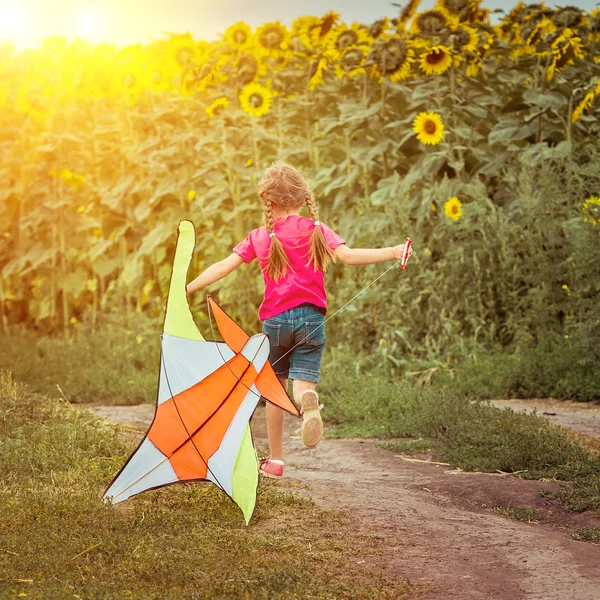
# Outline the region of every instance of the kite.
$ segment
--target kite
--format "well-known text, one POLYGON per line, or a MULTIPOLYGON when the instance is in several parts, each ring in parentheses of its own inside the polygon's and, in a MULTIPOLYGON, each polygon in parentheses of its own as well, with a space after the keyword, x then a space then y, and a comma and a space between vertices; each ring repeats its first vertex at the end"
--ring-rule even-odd
POLYGON ((259 465, 250 430, 249 422, 261 397, 296 416, 301 415, 276 376, 269 362, 269 339, 262 333, 250 337, 209 297, 208 302, 224 342, 206 341, 195 325, 187 300, 186 287, 187 275, 195 244, 195 230, 191 221, 181 221, 179 229, 161 343, 161 357, 156 410, 152 424, 141 443, 106 489, 103 500, 114 504, 145 491, 181 482, 210 481, 226 493, 241 509, 247 525, 255 508, 259 474, 259 465))

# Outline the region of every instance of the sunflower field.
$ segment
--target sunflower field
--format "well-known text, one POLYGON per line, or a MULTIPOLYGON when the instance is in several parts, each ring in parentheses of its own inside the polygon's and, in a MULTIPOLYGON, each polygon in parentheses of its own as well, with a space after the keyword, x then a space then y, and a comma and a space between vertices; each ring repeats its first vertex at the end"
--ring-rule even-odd
MULTIPOLYGON (((289 27, 275 20, 253 29, 243 22, 233 23, 216 42, 199 41, 187 33, 123 48, 50 37, 36 50, 17 51, 7 43, 0 47, 0 331, 24 328, 68 334, 83 321, 98 325, 104 312, 160 315, 166 298, 177 222, 190 217, 198 227, 194 274, 230 253, 233 246, 263 221, 255 186, 265 167, 280 158, 302 169, 313 183, 322 219, 356 247, 400 244, 408 234, 413 240, 414 256, 405 272, 394 270, 351 304, 330 334, 333 343, 373 353, 393 366, 403 356, 444 357, 475 343, 491 346, 534 345, 548 333, 598 349, 600 270, 600 9, 588 14, 578 8, 519 3, 497 23, 478 0, 438 0, 436 8, 419 12, 419 1, 411 0, 394 15, 370 24, 345 23, 337 13, 298 18, 289 27)), ((254 331, 262 292, 262 275, 257 266, 240 268, 212 290, 230 313, 254 331)), ((330 307, 336 309, 383 271, 382 265, 359 269, 334 265, 328 273, 330 307)), ((198 321, 206 326, 202 299, 197 297, 198 321)))

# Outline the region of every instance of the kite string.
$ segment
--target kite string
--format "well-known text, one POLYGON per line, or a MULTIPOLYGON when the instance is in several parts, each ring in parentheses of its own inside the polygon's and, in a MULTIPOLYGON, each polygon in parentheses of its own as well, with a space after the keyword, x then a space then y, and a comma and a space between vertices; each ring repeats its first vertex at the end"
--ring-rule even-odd
POLYGON ((332 314, 321 324, 304 337, 301 341, 296 344, 289 350, 275 361, 272 363, 272 367, 294 350, 297 347, 303 343, 313 334, 346 307, 371 286, 402 261, 399 260, 393 264, 385 271, 372 281, 332 314))

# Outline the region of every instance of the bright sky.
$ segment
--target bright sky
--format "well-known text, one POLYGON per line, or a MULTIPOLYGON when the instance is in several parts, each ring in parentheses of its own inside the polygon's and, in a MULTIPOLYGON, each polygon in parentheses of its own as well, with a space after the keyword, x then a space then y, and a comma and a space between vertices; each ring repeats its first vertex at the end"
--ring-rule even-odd
MULTIPOLYGON (((55 34, 69 38, 81 37, 94 41, 106 41, 118 44, 145 42, 160 37, 163 32, 190 32, 199 38, 214 39, 233 22, 243 20, 253 26, 279 19, 289 24, 298 16, 309 14, 320 15, 330 9, 337 10, 345 21, 371 22, 383 16, 395 16, 398 10, 390 0, 272 0, 115 0, 0 0, 0 42, 10 37, 19 48, 38 46, 38 41, 55 34)), ((558 5, 575 5, 590 11, 598 4, 598 0, 555 0, 558 5)), ((516 4, 517 0, 484 0, 484 7, 509 9, 516 4)), ((423 0, 422 8, 432 7, 436 0, 423 0)), ((398 0, 399 5, 407 0, 398 0)))

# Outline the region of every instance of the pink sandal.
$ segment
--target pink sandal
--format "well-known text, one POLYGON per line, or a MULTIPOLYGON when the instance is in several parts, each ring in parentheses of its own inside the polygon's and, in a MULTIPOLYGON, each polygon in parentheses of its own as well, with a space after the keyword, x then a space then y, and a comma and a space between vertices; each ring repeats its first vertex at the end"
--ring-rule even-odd
POLYGON ((283 476, 284 465, 284 461, 273 459, 271 457, 267 457, 259 460, 259 465, 260 473, 265 476, 271 478, 275 478, 277 479, 283 476))

